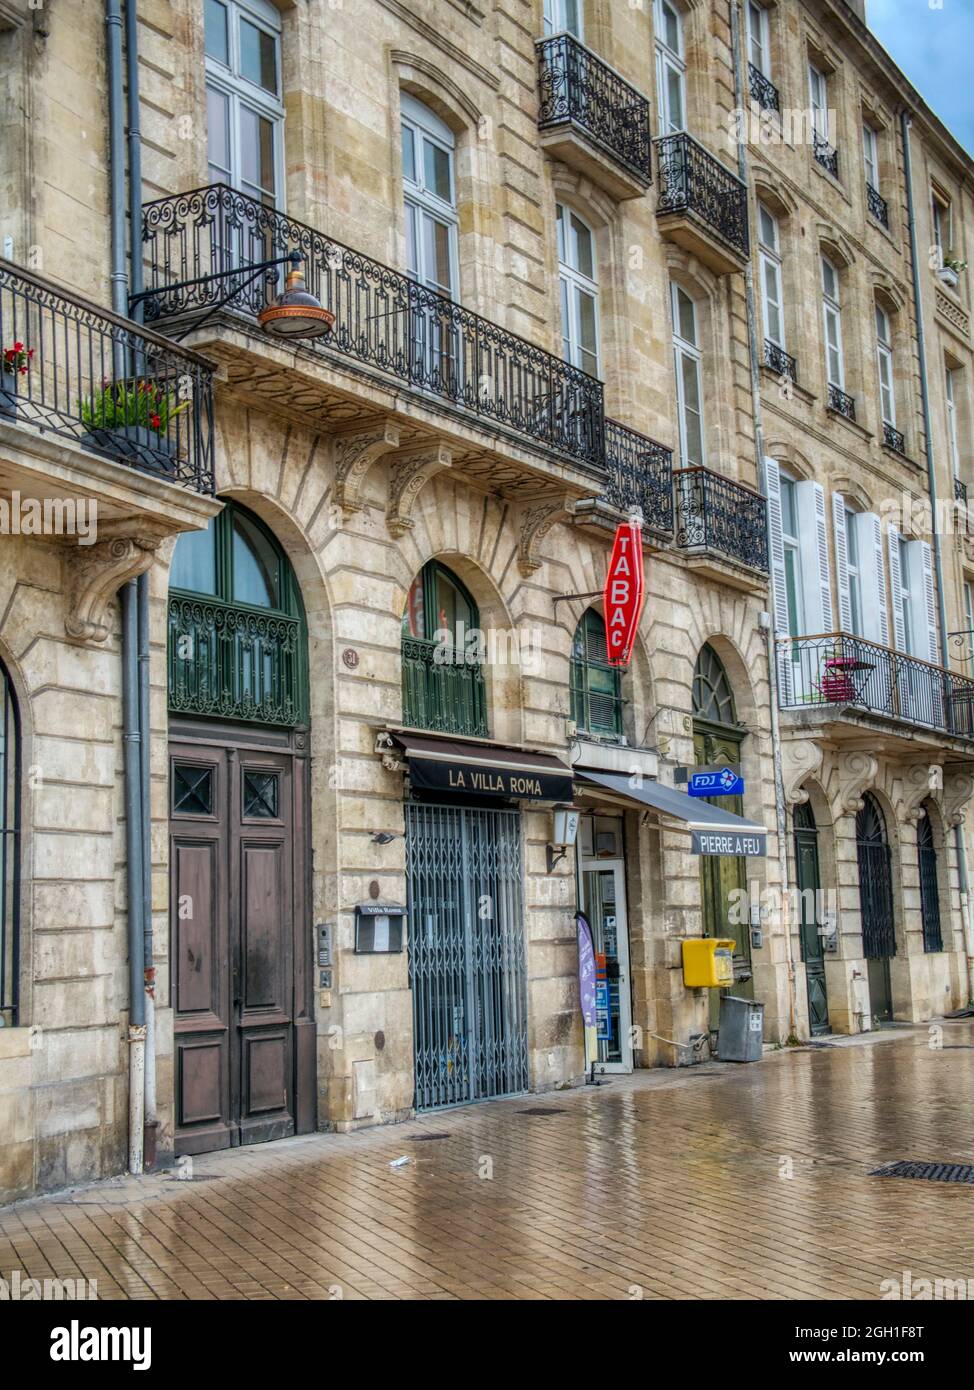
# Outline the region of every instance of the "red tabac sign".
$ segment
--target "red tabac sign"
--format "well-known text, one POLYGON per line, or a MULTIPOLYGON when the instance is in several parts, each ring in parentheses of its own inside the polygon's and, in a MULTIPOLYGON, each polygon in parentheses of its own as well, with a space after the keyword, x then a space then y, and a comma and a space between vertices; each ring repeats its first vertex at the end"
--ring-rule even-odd
POLYGON ((637 520, 618 525, 616 533, 603 594, 609 665, 628 666, 645 598, 641 525, 637 520))

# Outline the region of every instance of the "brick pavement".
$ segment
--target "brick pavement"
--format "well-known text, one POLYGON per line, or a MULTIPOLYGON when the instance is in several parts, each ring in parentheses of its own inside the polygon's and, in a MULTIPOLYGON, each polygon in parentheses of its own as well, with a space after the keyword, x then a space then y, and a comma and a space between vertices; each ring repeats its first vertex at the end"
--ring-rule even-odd
POLYGON ((740 1067, 711 1063, 690 1070, 641 1072, 606 1086, 471 1106, 350 1135, 316 1135, 194 1159, 191 1182, 167 1173, 94 1185, 0 1210, 0 1276, 96 1279, 100 1299, 378 1299, 879 1298, 881 1282, 910 1270, 913 1278, 974 1278, 971 1240, 974 1187, 870 1178, 870 1168, 900 1158, 974 1162, 974 1023, 946 1023, 943 1050, 931 1049, 926 1028, 885 1033, 856 1044, 769 1053, 761 1063, 740 1067))

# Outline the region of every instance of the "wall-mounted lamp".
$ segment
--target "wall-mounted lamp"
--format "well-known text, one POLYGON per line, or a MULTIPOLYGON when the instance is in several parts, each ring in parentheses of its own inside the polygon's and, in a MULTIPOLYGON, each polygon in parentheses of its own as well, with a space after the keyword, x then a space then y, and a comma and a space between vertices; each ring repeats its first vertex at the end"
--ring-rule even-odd
POLYGON ((555 865, 561 861, 575 844, 581 812, 571 805, 560 805, 555 807, 553 815, 553 837, 546 847, 547 873, 551 873, 555 865))

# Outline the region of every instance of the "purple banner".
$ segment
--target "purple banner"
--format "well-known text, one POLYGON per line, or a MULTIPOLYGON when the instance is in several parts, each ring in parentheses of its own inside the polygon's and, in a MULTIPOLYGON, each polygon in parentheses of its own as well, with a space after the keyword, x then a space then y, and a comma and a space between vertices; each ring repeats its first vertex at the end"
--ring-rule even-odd
POLYGON ((578 947, 578 964, 581 1010, 585 1027, 596 1027, 596 967, 593 938, 590 925, 583 912, 578 912, 576 916, 578 947))

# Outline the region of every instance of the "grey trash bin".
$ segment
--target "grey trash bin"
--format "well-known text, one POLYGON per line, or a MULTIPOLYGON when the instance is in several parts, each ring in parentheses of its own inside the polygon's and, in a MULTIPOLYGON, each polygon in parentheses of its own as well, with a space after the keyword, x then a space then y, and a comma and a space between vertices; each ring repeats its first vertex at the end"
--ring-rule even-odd
POLYGON ((725 994, 721 999, 719 1012, 717 1054, 720 1061, 749 1062, 762 1058, 763 1029, 763 1003, 725 994))

